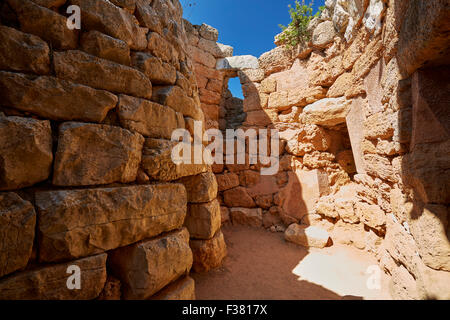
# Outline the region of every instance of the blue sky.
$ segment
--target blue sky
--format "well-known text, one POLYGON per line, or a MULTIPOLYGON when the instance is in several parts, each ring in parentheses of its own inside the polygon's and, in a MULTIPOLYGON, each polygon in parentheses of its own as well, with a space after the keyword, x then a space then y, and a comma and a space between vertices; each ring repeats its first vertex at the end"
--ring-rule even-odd
MULTIPOLYGON (((280 32, 279 24, 288 25, 290 21, 288 9, 288 4, 294 4, 295 0, 180 0, 184 9, 184 18, 195 24, 207 23, 219 30, 219 42, 229 45, 234 46, 234 55, 244 55, 249 54, 258 57, 263 53, 268 51, 274 48, 274 36, 280 32), (189 7, 188 4, 194 4, 189 7)), ((229 86, 234 95, 242 97, 239 81, 236 78, 229 81, 229 86)), ((315 10, 320 6, 324 4, 325 0, 314 0, 314 6, 315 10)))

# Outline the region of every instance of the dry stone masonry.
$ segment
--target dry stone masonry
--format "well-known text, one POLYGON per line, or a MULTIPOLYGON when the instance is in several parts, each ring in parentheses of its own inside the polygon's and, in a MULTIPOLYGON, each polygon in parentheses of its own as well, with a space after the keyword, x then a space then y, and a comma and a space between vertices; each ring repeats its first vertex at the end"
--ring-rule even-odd
MULTIPOLYGON (((216 50, 216 69, 212 59, 204 60, 202 26, 195 26, 188 31, 188 38, 196 53, 195 66, 203 110, 213 128, 227 129, 274 128, 280 131, 280 171, 272 176, 260 175, 262 164, 226 165, 212 166, 217 178, 222 221, 285 232, 285 239, 307 247, 322 247, 336 243, 348 244, 371 253, 378 259, 381 268, 391 276, 390 291, 394 299, 449 299, 450 286, 449 171, 449 74, 448 65, 450 43, 449 30, 450 3, 445 0, 422 1, 378 0, 327 0, 323 15, 312 20, 309 26, 312 41, 289 49, 275 37, 276 48, 256 59, 250 56, 231 57, 231 51, 221 54, 216 50), (243 100, 232 97, 227 87, 228 78, 239 76, 244 96, 243 100)), ((217 49, 224 47, 217 43, 217 49)))
MULTIPOLYGON (((139 0, 131 1, 79 0, 56 1, 6 0, 0 6, 0 231, 0 299, 195 299, 195 284, 189 273, 192 268, 203 271, 219 266, 226 254, 226 246, 221 231, 220 207, 217 198, 217 183, 209 165, 175 165, 171 160, 171 133, 178 128, 191 128, 194 120, 204 121, 180 3, 176 0, 139 0), (81 10, 82 30, 71 30, 66 26, 68 5, 78 5, 81 10), (81 277, 81 290, 70 290, 66 283, 70 266, 78 266, 81 277)), ((211 30, 201 30, 207 38, 211 30)))
MULTIPOLYGON (((208 25, 194 25, 183 19, 179 0, 62 0, 58 1, 6 0, 0 6, 0 240, 0 299, 195 299, 195 284, 188 272, 206 272, 221 265, 227 251, 221 224, 246 225, 283 233, 286 240, 307 247, 323 248, 335 244, 351 245, 375 255, 382 270, 390 276, 390 292, 394 299, 450 299, 450 175, 449 62, 450 52, 449 0, 327 0, 322 15, 309 22, 310 41, 289 49, 275 37, 277 47, 258 58, 249 55, 233 56, 233 48, 218 42, 219 31, 208 25), (186 129, 194 136, 194 121, 202 121, 202 133, 208 129, 278 129, 280 137, 278 173, 264 176, 261 171, 267 164, 174 164, 170 154, 177 143, 170 140, 174 129, 186 129), (81 31, 66 28, 68 5, 79 5, 82 16, 81 31), (70 290, 66 285, 68 267, 80 267, 82 290, 70 290), (229 78, 239 77, 245 99, 234 98, 228 88, 229 78)), ((250 158, 248 150, 243 154, 231 154, 250 158)))

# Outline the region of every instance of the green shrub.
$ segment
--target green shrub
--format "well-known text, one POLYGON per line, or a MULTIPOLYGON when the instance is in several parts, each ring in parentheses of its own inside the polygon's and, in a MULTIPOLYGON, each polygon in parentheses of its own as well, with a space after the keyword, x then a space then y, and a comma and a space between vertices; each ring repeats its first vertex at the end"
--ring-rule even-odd
POLYGON ((299 44, 307 43, 310 39, 311 35, 307 31, 308 25, 312 18, 319 16, 324 8, 323 6, 313 15, 313 0, 309 4, 305 4, 305 0, 299 1, 295 0, 295 9, 289 4, 289 13, 292 20, 288 26, 279 25, 283 32, 277 37, 280 43, 287 45, 289 47, 293 47, 299 44))

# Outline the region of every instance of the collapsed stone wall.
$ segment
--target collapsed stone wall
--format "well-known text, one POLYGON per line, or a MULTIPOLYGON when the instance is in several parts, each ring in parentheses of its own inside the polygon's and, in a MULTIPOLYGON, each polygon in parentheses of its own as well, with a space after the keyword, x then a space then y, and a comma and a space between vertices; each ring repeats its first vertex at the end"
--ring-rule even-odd
POLYGON ((194 120, 204 121, 182 16, 182 9, 178 0, 58 0, 54 1, 30 0, 7 0, 0 4, 0 236, 0 299, 194 299, 194 280, 189 277, 189 270, 203 271, 219 265, 227 252, 220 228, 221 224, 216 181, 208 165, 175 165, 171 160, 171 133, 178 128, 186 128, 193 134, 194 120), (81 10, 81 30, 68 29, 66 9, 71 5, 77 5, 81 10), (81 273, 81 290, 71 290, 66 283, 71 273, 78 268, 81 273))
MULTIPOLYGON (((272 176, 264 176, 259 173, 262 164, 229 165, 215 166, 223 222, 265 227, 273 231, 285 231, 285 239, 307 246, 323 247, 335 243, 349 244, 376 255, 382 269, 391 276, 390 290, 393 297, 401 299, 448 299, 450 279, 449 176, 449 121, 448 114, 449 88, 448 67, 450 42, 449 29, 450 3, 444 0, 423 1, 375 0, 327 0, 324 13, 310 22, 311 41, 290 49, 280 43, 279 36, 275 40, 278 47, 262 55, 256 62, 250 57, 226 57, 216 62, 215 73, 222 70, 224 82, 218 120, 216 110, 213 114, 221 129, 233 128, 232 123, 243 129, 274 128, 280 131, 280 171, 272 176), (245 121, 226 119, 228 108, 239 108, 239 102, 231 103, 226 84, 228 78, 238 75, 245 95, 242 104, 245 121)), ((200 99, 208 97, 207 91, 200 91, 200 99)))

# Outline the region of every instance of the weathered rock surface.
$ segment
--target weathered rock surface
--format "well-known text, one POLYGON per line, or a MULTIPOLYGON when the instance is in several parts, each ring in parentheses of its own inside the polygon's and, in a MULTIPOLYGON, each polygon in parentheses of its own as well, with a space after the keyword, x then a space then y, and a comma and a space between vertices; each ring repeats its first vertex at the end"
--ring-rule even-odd
POLYGON ((238 56, 228 57, 218 60, 216 65, 216 69, 219 70, 234 70, 255 69, 259 69, 259 65, 258 60, 256 57, 249 55, 245 55, 241 56, 238 56))
POLYGON ((153 300, 195 300, 195 281, 190 276, 186 276, 170 284, 151 298, 153 300))
POLYGON ((126 247, 120 248, 110 253, 109 259, 109 264, 114 273, 121 279, 123 286, 123 298, 137 300, 147 299, 181 276, 189 272, 191 268, 193 259, 192 252, 189 246, 189 233, 185 228, 154 239, 145 241, 126 247))
POLYGON ((134 50, 143 50, 147 47, 146 34, 148 29, 140 27, 135 23, 135 19, 132 14, 125 10, 114 5, 108 1, 98 0, 71 0, 71 4, 79 6, 83 17, 83 26, 89 30, 97 30, 113 37, 124 41, 134 50))
POLYGON ((178 184, 164 184, 113 188, 38 192, 36 196, 36 203, 38 210, 38 216, 40 236, 40 261, 56 261, 64 259, 77 258, 117 248, 181 227, 186 216, 186 194, 183 186, 178 184), (79 202, 83 203, 82 207, 76 207, 79 202))
POLYGON ((177 77, 176 68, 170 64, 163 61, 159 58, 143 52, 133 52, 131 57, 133 66, 138 69, 148 77, 151 81, 153 85, 172 85, 176 83, 177 77))
POLYGON ((285 232, 285 240, 307 247, 324 248, 327 244, 330 238, 328 232, 320 228, 314 226, 310 226, 295 224, 291 224, 285 232))
POLYGON ((261 227, 263 222, 262 208, 256 208, 252 209, 246 208, 231 208, 230 211, 231 220, 234 225, 243 225, 255 227, 261 227))
POLYGON ((0 280, 0 300, 89 300, 98 297, 104 286, 106 279, 106 254, 101 254, 61 264, 43 266, 35 269, 14 274, 10 277, 0 280), (76 266, 80 268, 81 282, 81 290, 71 290, 67 288, 67 283, 71 274, 66 272, 70 266, 76 266))
POLYGON ((162 139, 146 139, 143 152, 142 161, 142 167, 149 176, 153 179, 161 181, 173 181, 184 177, 197 175, 207 171, 207 164, 190 164, 182 162, 180 163, 175 163, 172 158, 173 149, 178 145, 178 143, 162 139))
POLYGON ((188 202, 195 203, 203 203, 211 201, 215 199, 217 195, 218 188, 217 183, 215 176, 212 172, 207 172, 195 176, 185 177, 179 180, 186 188, 188 198, 188 202))
POLYGON ((222 231, 218 231, 212 239, 208 240, 191 240, 190 243, 193 255, 193 270, 196 272, 207 272, 212 269, 214 269, 221 266, 223 259, 226 257, 227 253, 226 245, 222 231))
POLYGON ((192 98, 188 97, 186 93, 178 86, 165 86, 161 87, 155 87, 153 91, 153 95, 152 100, 153 100, 163 105, 170 107, 176 111, 181 113, 185 116, 193 118, 195 120, 201 120, 203 115, 199 107, 192 98))
POLYGON ((106 184, 114 182, 133 182, 136 178, 137 172, 141 158, 144 139, 140 134, 131 132, 127 130, 112 126, 79 123, 75 122, 68 122, 60 125, 58 148, 55 157, 53 184, 65 186, 73 186, 106 184))
POLYGON ((13 28, 5 26, 0 26, 0 41, 2 45, 0 48, 0 69, 7 70, 29 72, 40 74, 48 74, 50 71, 50 51, 46 42, 42 41, 39 37, 21 32, 13 28))
POLYGON ((351 100, 346 100, 343 98, 326 98, 309 105, 303 109, 303 119, 304 123, 309 124, 313 124, 328 127, 332 127, 345 122, 351 104, 351 100))
POLYGON ((0 246, 0 277, 21 269, 25 268, 31 255, 35 233, 36 215, 33 205, 29 202, 24 200, 14 193, 0 193, 0 236, 2 239, 0 246))
POLYGON ((189 204, 185 221, 185 225, 190 233, 191 238, 198 239, 211 239, 216 233, 220 229, 221 223, 221 217, 220 206, 219 201, 216 199, 210 202, 197 204, 193 203, 189 204))
POLYGON ((117 93, 123 93, 138 97, 151 99, 152 95, 152 86, 150 81, 144 74, 137 70, 114 62, 102 59, 96 57, 77 50, 72 50, 64 52, 54 52, 54 59, 55 71, 57 77, 63 79, 86 85, 98 89, 102 89, 117 93))
POLYGON ((127 43, 123 41, 109 36, 95 30, 83 34, 80 39, 81 49, 86 52, 97 57, 119 63, 128 66, 130 65, 130 49, 127 43))
POLYGON ((320 23, 314 30, 312 37, 312 43, 314 47, 320 48, 324 48, 334 40, 335 34, 334 26, 332 21, 327 21, 320 23))
POLYGON ((6 72, 0 71, 0 94, 3 98, 2 104, 6 106, 11 107, 47 118, 54 120, 75 120, 95 122, 100 122, 104 120, 108 112, 116 106, 118 100, 116 96, 106 91, 93 89, 93 88, 48 76, 33 77, 22 74, 6 72))
POLYGON ((119 95, 118 113, 121 124, 126 128, 132 131, 137 132, 147 137, 170 139, 173 131, 179 128, 184 128, 185 126, 183 115, 168 107, 146 100, 124 95, 119 95))
POLYGON ((50 176, 53 159, 52 148, 52 136, 50 122, 14 116, 6 117, 0 112, 0 190, 11 190, 31 186, 37 183, 45 180, 50 176))
POLYGON ((77 47, 78 41, 78 31, 67 28, 67 18, 52 10, 40 6, 29 0, 7 0, 12 9, 14 10, 20 23, 21 31, 36 35, 52 44, 52 47, 58 49, 73 49, 77 47))

